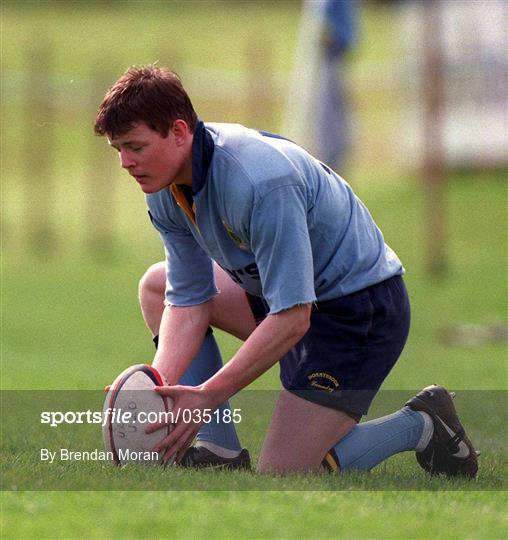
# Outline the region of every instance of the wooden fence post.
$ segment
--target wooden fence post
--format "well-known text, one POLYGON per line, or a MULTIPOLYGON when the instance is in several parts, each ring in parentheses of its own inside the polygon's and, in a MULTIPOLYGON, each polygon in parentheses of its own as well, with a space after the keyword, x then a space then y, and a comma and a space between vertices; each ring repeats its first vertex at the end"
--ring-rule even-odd
POLYGON ((40 36, 33 36, 25 49, 26 74, 25 87, 25 112, 26 118, 23 144, 25 175, 25 217, 24 222, 29 248, 38 253, 46 253, 54 249, 56 240, 52 222, 53 197, 54 193, 51 170, 53 155, 55 124, 55 87, 53 67, 54 52, 52 43, 40 36))
POLYGON ((442 38, 440 0, 426 0, 424 4, 423 32, 424 38, 424 70, 423 77, 424 91, 423 164, 424 212, 426 266, 429 272, 435 276, 441 275, 446 269, 446 220, 445 197, 446 180, 445 151, 443 135, 444 79, 444 66, 442 46, 442 38))
POLYGON ((96 137, 93 132, 93 124, 99 106, 107 90, 114 82, 112 75, 101 62, 101 66, 93 65, 91 71, 90 113, 88 117, 89 121, 88 177, 86 193, 86 234, 85 241, 89 252, 97 259, 106 259, 111 257, 115 246, 114 218, 115 214, 114 199, 116 188, 116 172, 117 158, 113 153, 104 137, 96 137))

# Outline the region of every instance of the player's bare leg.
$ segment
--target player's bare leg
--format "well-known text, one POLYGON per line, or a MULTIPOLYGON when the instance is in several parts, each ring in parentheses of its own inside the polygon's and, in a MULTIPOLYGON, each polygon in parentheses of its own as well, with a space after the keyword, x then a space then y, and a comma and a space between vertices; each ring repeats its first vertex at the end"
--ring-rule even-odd
POLYGON ((244 341, 246 340, 256 327, 256 323, 248 302, 244 290, 232 280, 230 276, 219 266, 214 264, 214 272, 216 284, 220 292, 213 300, 212 321, 212 326, 220 329, 244 341))
MULTIPOLYGON (((255 321, 249 306, 245 293, 230 277, 227 273, 215 264, 214 269, 216 284, 220 292, 213 300, 213 307, 211 325, 216 327, 242 340, 246 339, 255 328, 255 321)), ((150 266, 141 279, 139 286, 139 300, 144 319, 153 336, 158 335, 162 314, 164 309, 165 275, 165 265, 163 261, 150 266)))
POLYGON ((150 266, 140 280, 138 289, 140 306, 144 320, 153 336, 158 335, 164 307, 165 281, 165 265, 163 261, 150 266))
POLYGON ((258 472, 283 474, 293 472, 320 471, 322 467, 322 462, 325 455, 339 440, 350 432, 358 423, 344 412, 322 406, 299 397, 286 390, 282 390, 279 396, 263 446, 258 465, 258 472))

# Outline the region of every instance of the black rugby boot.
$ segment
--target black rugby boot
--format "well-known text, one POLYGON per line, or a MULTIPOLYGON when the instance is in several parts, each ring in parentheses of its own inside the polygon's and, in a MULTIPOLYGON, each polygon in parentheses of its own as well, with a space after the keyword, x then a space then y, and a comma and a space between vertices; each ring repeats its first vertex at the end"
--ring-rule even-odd
POLYGON ((425 412, 432 418, 434 427, 433 435, 427 447, 422 452, 416 452, 416 458, 421 467, 431 474, 445 474, 449 476, 465 476, 475 478, 478 468, 477 452, 461 424, 452 400, 455 394, 449 392, 443 387, 439 385, 432 385, 425 388, 405 404, 413 410, 425 412))
POLYGON ((189 447, 185 453, 180 464, 180 466, 188 468, 202 468, 225 469, 229 470, 238 469, 251 470, 251 465, 250 456, 247 449, 242 449, 239 455, 233 458, 225 458, 218 455, 206 448, 201 446, 199 447, 189 447))

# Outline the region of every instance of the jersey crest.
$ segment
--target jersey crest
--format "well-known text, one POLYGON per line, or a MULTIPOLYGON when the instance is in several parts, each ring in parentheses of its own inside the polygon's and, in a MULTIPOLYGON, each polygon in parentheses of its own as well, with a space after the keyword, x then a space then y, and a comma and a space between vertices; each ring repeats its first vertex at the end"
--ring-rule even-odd
POLYGON ((232 241, 241 249, 246 251, 250 250, 250 249, 249 245, 240 238, 224 220, 222 222, 225 229, 232 241))

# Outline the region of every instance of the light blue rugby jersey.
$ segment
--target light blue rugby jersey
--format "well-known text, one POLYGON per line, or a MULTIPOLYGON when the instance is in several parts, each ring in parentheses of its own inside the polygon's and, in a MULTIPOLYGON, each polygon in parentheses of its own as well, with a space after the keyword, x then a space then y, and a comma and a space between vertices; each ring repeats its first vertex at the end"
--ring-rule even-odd
POLYGON ((177 203, 169 188, 146 196, 152 223, 160 233, 165 246, 167 273, 166 300, 170 305, 187 306, 203 303, 218 293, 214 283, 212 259, 249 293, 265 298, 272 314, 299 304, 328 300, 343 296, 403 273, 402 264, 396 255, 385 243, 382 235, 366 208, 343 179, 291 141, 236 125, 199 122, 195 132, 192 151, 195 222, 177 203))

